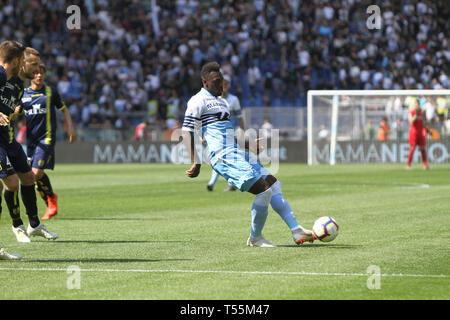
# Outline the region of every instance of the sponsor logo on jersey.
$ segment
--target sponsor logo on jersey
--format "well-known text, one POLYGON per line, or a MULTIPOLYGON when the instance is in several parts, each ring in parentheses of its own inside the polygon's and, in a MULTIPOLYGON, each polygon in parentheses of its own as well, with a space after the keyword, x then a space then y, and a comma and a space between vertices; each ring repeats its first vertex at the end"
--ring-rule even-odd
POLYGON ((26 110, 24 111, 25 115, 32 115, 45 114, 47 113, 47 109, 44 107, 45 108, 41 108, 41 104, 39 103, 35 104, 33 104, 31 109, 26 110))

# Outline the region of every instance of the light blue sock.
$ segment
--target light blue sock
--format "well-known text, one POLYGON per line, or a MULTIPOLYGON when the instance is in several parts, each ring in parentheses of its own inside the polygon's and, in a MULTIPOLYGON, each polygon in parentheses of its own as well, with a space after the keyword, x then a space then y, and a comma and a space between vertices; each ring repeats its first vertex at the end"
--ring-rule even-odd
POLYGON ((287 201, 285 200, 281 191, 281 185, 278 180, 271 188, 272 192, 271 202, 270 203, 272 207, 280 216, 288 226, 292 230, 301 227, 298 223, 292 209, 287 201))
POLYGON ((268 214, 268 208, 270 201, 272 191, 273 190, 269 189, 257 195, 256 195, 255 199, 253 203, 251 212, 252 214, 252 218, 251 231, 250 236, 253 238, 257 237, 262 236, 262 231, 264 227, 268 214))
POLYGON ((208 185, 214 186, 219 176, 219 174, 214 170, 213 169, 210 180, 208 183, 208 185))
POLYGON ((252 218, 251 231, 250 236, 253 238, 257 237, 262 236, 262 230, 265 224, 268 214, 268 207, 261 207, 254 204, 253 203, 251 214, 252 212, 252 218))

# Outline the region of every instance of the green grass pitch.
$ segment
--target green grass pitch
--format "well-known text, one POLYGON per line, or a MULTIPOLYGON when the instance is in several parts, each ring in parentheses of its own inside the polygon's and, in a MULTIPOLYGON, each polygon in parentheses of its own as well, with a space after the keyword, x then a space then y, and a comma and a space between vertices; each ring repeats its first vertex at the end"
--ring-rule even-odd
MULTIPOLYGON (((309 244, 299 247, 294 244, 289 229, 271 207, 264 232, 266 238, 277 244, 278 248, 252 248, 245 246, 250 228, 252 194, 238 192, 225 193, 226 182, 220 177, 213 193, 205 190, 212 169, 205 164, 198 179, 190 179, 185 176, 186 165, 128 164, 124 165, 58 165, 55 171, 49 173, 55 192, 59 195, 59 215, 45 223, 50 230, 59 234, 60 238, 54 242, 35 237, 30 244, 17 243, 11 229, 10 219, 4 200, 0 228, 0 244, 10 252, 22 254, 23 259, 17 262, 0 261, 0 299, 189 299, 202 300, 255 299, 259 300, 344 299, 450 299, 450 218, 450 165, 435 165, 431 171, 425 171, 417 164, 409 172, 401 165, 358 165, 314 166, 282 164, 276 176, 281 182, 284 194, 301 225, 311 228, 316 218, 325 215, 333 216, 341 226, 340 234, 334 242, 309 244), (67 273, 70 265, 80 269, 80 273, 67 273), (370 266, 376 266, 381 275, 369 273, 370 266)), ((40 197, 38 201, 41 216, 45 208, 40 197)), ((28 222, 22 205, 22 217, 28 222)))

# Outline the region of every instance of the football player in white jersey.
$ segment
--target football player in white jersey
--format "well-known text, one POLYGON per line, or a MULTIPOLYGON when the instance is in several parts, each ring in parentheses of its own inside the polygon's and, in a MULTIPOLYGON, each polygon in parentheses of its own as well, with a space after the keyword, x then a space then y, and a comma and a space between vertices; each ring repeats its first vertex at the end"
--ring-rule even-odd
MULTIPOLYGON (((233 128, 239 128, 243 134, 244 128, 244 122, 240 102, 238 97, 230 93, 229 92, 229 86, 231 82, 231 77, 227 75, 223 75, 223 86, 222 97, 228 102, 230 113, 230 120, 232 124, 233 128)), ((214 186, 217 181, 219 174, 214 170, 212 170, 211 177, 207 185, 207 191, 213 191, 214 186)), ((227 188, 223 191, 234 191, 237 189, 230 183, 227 188)))
MULTIPOLYGON (((187 177, 195 178, 200 174, 201 162, 195 149, 194 132, 199 128, 203 140, 208 147, 211 166, 231 184, 241 191, 246 191, 256 195, 251 210, 252 219, 250 236, 247 241, 247 246, 264 247, 275 247, 276 245, 265 239, 262 234, 268 213, 269 204, 279 214, 291 230, 294 242, 299 245, 307 241, 311 242, 315 240, 313 233, 299 225, 291 208, 283 196, 280 182, 273 176, 259 163, 249 157, 249 153, 239 148, 235 136, 235 131, 230 119, 230 111, 228 102, 221 97, 223 89, 223 77, 220 71, 220 65, 216 62, 209 62, 202 67, 201 74, 203 88, 188 101, 185 117, 182 128, 183 132, 183 141, 193 164, 190 169, 186 171, 187 177)), ((256 139, 256 153, 259 152, 259 139, 256 139)))

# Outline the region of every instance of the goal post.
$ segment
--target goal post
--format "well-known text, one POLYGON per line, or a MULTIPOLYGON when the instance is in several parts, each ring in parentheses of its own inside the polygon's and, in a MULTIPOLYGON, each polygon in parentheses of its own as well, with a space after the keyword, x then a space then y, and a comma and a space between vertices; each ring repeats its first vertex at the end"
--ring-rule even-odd
MULTIPOLYGON (((450 163, 450 122, 448 110, 450 106, 450 90, 310 90, 307 94, 307 148, 309 165, 324 163, 332 165, 339 163, 392 162, 405 162, 405 154, 409 149, 407 132, 409 128, 407 117, 408 111, 416 101, 420 104, 424 114, 424 123, 431 128, 432 134, 428 136, 427 150, 432 161, 450 163), (383 118, 387 119, 390 131, 386 139, 378 137, 379 125, 383 118), (440 142, 435 146, 431 144, 440 142)), ((418 150, 413 159, 417 160, 418 150)))

